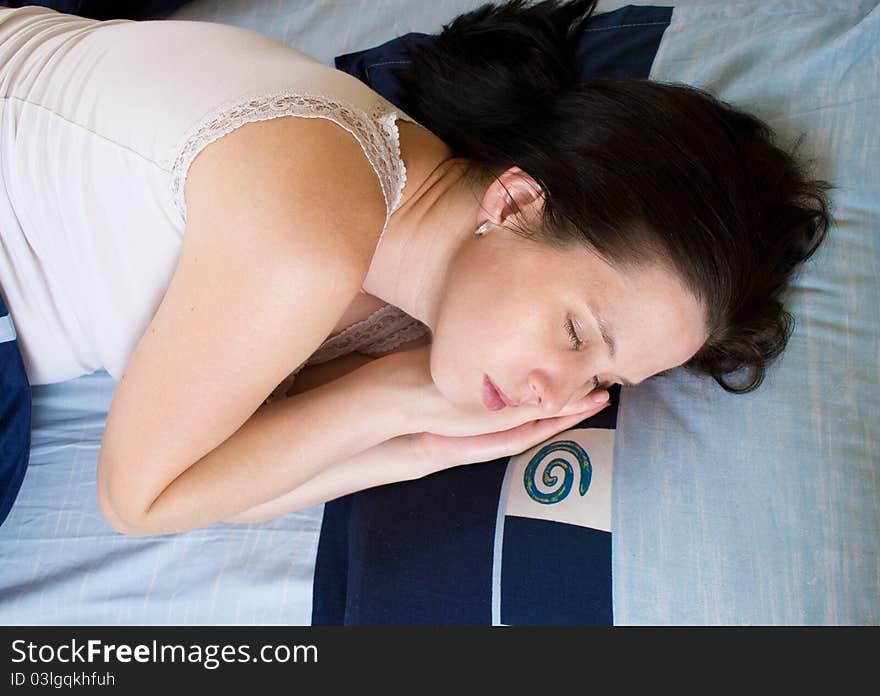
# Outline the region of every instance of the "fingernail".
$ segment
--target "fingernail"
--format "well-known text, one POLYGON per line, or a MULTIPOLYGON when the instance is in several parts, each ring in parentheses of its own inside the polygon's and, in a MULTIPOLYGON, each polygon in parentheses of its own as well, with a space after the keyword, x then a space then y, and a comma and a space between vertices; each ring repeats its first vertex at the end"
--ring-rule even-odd
POLYGON ((608 400, 609 396, 608 392, 602 391, 593 394, 591 398, 594 403, 602 403, 608 400))

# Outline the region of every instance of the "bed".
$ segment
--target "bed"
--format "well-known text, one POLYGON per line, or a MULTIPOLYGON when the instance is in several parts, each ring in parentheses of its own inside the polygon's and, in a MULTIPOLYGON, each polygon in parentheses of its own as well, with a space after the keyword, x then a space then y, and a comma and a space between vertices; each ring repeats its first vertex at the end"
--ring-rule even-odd
MULTIPOLYGON (((802 151, 814 159, 816 175, 833 182, 833 225, 827 242, 800 273, 787 302, 797 324, 788 348, 756 393, 732 396, 712 382, 676 370, 669 378, 614 392, 614 405, 591 421, 515 458, 452 469, 425 479, 372 489, 258 525, 223 524, 167 537, 121 537, 102 519, 95 493, 95 465, 114 382, 104 370, 60 384, 33 387, 30 463, 16 502, 0 531, 0 623, 11 625, 308 625, 312 624, 601 625, 880 625, 880 338, 880 133, 875 120, 880 101, 880 7, 874 1, 677 1, 639 7, 601 1, 593 36, 607 72, 633 56, 628 40, 654 41, 647 63, 633 66, 655 80, 693 83, 766 119, 786 141, 806 133, 802 151), (553 471, 575 487, 561 494, 546 465, 550 455, 567 460, 553 471)), ((221 22, 258 31, 368 79, 379 80, 389 41, 410 32, 433 34, 458 13, 481 6, 480 0, 335 0, 194 0, 159 18, 221 22)))

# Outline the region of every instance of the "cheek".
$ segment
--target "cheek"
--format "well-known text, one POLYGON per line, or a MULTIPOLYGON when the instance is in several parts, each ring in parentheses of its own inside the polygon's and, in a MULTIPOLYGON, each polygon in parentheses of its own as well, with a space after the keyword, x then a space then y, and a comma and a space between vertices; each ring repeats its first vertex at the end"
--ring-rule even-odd
POLYGON ((491 369, 489 365, 497 363, 507 337, 502 319, 498 312, 499 303, 503 301, 503 295, 497 287, 493 287, 472 273, 449 277, 436 317, 431 348, 431 375, 437 388, 443 396, 454 403, 475 403, 479 401, 483 373, 491 369))
POLYGON ((431 347, 431 375, 436 387, 443 396, 454 403, 480 403, 483 374, 488 373, 510 385, 523 376, 534 362, 533 351, 536 328, 516 305, 515 299, 511 296, 497 291, 484 302, 473 302, 473 294, 467 294, 464 288, 458 288, 446 296, 438 314, 431 347))
POLYGON ((487 372, 507 381, 518 379, 532 364, 538 344, 546 332, 546 319, 543 305, 535 301, 535 293, 541 289, 533 283, 511 282, 509 277, 522 278, 525 272, 509 261, 510 273, 502 273, 498 256, 474 254, 453 264, 447 277, 435 319, 431 352, 431 375, 437 388, 446 398, 455 403, 479 403, 483 374, 487 372))
POLYGON ((481 364, 485 362, 485 349, 490 340, 485 333, 485 326, 480 320, 480 310, 468 299, 453 292, 445 298, 437 317, 431 347, 431 376, 437 388, 445 398, 455 403, 465 403, 474 401, 474 385, 481 377, 481 364))

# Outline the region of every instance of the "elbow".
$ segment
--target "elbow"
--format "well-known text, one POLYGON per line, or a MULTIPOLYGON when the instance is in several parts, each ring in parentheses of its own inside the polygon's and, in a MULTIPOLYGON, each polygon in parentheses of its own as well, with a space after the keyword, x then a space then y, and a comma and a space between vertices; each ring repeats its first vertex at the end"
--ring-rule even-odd
POLYGON ((134 501, 128 496, 121 492, 122 486, 111 484, 107 475, 101 475, 107 469, 101 466, 99 461, 97 481, 97 496, 99 508, 105 520, 116 532, 128 536, 145 536, 160 533, 151 529, 145 507, 140 503, 134 501))
POLYGON ((144 523, 143 516, 136 514, 131 510, 112 502, 110 498, 99 493, 98 500, 100 510, 105 520, 116 532, 128 536, 144 536, 155 533, 149 530, 144 523))

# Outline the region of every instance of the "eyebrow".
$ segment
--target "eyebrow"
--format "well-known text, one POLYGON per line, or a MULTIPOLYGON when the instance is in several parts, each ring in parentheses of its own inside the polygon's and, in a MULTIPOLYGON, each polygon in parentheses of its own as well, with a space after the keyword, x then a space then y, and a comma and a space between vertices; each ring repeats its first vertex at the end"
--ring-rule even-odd
MULTIPOLYGON (((607 347, 611 358, 614 358, 616 354, 616 342, 614 336, 614 332, 613 328, 607 320, 601 315, 587 302, 586 307, 592 315, 598 326, 602 337, 607 347)), ((642 381, 634 384, 620 377, 620 381, 623 386, 632 387, 640 385, 642 381)))
POLYGON ((613 334, 613 329, 609 323, 587 302, 586 306, 596 322, 598 326, 603 339, 607 346, 609 351, 610 357, 614 358, 616 354, 616 343, 613 334))

